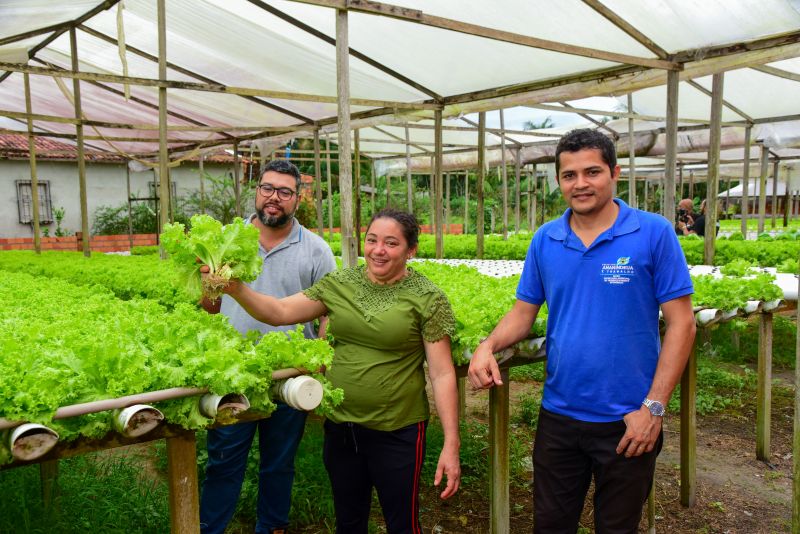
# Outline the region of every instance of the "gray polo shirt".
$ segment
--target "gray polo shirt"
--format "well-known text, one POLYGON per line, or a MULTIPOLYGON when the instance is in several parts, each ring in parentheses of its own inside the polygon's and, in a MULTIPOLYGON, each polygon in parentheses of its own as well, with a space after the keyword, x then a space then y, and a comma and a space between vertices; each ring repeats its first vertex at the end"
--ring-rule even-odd
MULTIPOLYGON (((285 240, 268 252, 259 243, 259 253, 263 260, 263 270, 256 280, 246 284, 258 292, 281 298, 295 294, 311 286, 329 272, 336 269, 336 264, 330 247, 322 238, 302 226, 297 219, 293 219, 291 232, 285 240)), ((252 317, 230 296, 222 295, 221 313, 227 316, 234 327, 243 334, 251 330, 256 330, 262 333, 273 331, 285 331, 294 329, 295 325, 274 327, 258 321, 252 317)), ((304 329, 306 338, 316 338, 311 323, 306 323, 304 329)), ((253 220, 254 214, 248 218, 248 225, 253 220)))

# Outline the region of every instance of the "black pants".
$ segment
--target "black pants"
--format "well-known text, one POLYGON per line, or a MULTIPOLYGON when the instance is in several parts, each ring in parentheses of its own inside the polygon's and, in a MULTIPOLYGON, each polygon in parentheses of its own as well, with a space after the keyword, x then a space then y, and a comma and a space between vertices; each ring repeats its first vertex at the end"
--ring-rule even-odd
POLYGON ((427 421, 421 422, 390 432, 372 430, 353 423, 337 424, 327 420, 324 425, 325 433, 323 459, 331 481, 336 517, 336 534, 367 534, 372 495, 372 487, 376 489, 386 523, 388 534, 418 534, 422 533, 419 521, 419 486, 421 470, 425 455, 425 436, 427 421))
POLYGON ((595 480, 594 506, 595 530, 598 534, 628 534, 637 532, 643 506, 646 501, 653 481, 656 459, 663 442, 663 432, 659 437, 654 450, 637 457, 627 458, 615 450, 626 429, 624 421, 605 423, 587 423, 547 411, 541 408, 534 446, 534 534, 563 534, 576 532, 586 495, 593 475, 595 480))

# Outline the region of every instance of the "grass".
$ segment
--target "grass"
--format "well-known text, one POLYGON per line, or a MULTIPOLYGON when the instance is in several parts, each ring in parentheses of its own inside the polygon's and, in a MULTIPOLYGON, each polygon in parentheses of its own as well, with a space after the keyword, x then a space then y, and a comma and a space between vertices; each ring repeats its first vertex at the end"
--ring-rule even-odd
POLYGON ((62 534, 96 532, 107 534, 169 532, 169 517, 167 489, 165 485, 153 480, 142 479, 142 458, 128 455, 109 455, 105 453, 94 453, 63 460, 59 464, 58 487, 52 508, 45 509, 42 502, 38 466, 33 465, 0 472, 0 486, 4 494, 0 502, 0 532, 40 534, 62 534))

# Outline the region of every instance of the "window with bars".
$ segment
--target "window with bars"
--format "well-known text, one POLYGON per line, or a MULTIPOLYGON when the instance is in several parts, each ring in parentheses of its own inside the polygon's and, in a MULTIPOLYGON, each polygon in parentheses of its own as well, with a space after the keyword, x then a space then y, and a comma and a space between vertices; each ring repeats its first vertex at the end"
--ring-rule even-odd
MULTIPOLYGON (((22 224, 32 224, 33 218, 32 181, 17 180, 16 183, 18 204, 19 222, 22 224)), ((40 224, 48 224, 53 222, 52 206, 49 181, 40 181, 38 183, 39 209, 39 220, 40 224)))

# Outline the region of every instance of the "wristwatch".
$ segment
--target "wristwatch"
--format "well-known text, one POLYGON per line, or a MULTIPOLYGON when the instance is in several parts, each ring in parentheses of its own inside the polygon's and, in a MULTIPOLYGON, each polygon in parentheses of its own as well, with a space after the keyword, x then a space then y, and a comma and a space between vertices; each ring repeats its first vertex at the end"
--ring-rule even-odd
POLYGON ((650 412, 653 416, 663 417, 665 413, 665 407, 661 402, 647 398, 641 403, 648 408, 650 412))

